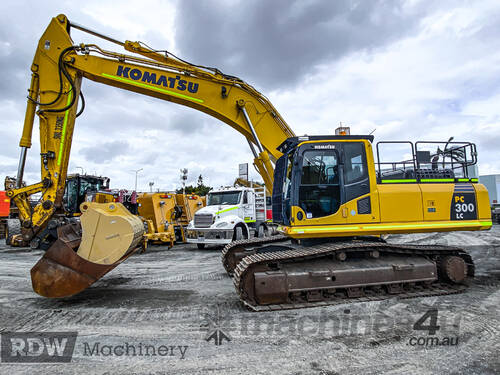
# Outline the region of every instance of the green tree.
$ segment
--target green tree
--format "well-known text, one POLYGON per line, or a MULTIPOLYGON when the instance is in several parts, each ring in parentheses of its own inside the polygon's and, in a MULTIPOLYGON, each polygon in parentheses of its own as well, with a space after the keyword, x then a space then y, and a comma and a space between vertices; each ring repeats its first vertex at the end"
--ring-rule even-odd
MULTIPOLYGON (((202 175, 200 174, 197 181, 197 186, 189 185, 185 187, 185 190, 186 194, 194 194, 198 195, 203 196, 207 195, 210 190, 212 190, 212 187, 211 187, 204 185, 202 175)), ((182 188, 180 188, 175 191, 178 193, 182 193, 182 188)))

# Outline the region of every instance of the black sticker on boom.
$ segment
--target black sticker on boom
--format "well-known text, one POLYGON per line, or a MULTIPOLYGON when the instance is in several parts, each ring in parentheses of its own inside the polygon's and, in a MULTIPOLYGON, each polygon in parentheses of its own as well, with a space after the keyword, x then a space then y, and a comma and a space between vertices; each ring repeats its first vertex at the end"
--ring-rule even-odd
POLYGON ((475 192, 473 186, 469 184, 465 184, 461 185, 457 184, 452 198, 450 220, 473 220, 477 219, 477 210, 475 192))

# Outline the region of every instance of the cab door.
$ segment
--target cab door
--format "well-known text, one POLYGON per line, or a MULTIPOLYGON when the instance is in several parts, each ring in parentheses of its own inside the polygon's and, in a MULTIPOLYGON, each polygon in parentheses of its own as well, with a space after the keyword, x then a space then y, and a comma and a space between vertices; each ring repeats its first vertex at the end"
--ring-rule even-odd
POLYGON ((379 214, 375 214, 378 208, 378 198, 376 192, 372 192, 370 188, 370 178, 368 168, 367 155, 364 142, 345 142, 343 145, 343 173, 345 205, 343 209, 343 214, 346 218, 348 223, 367 223, 375 221, 379 214))
POLYGON ((298 194, 294 194, 298 198, 293 208, 292 217, 297 219, 295 223, 301 225, 322 225, 345 224, 345 218, 339 209, 342 203, 342 176, 340 166, 340 156, 336 144, 313 143, 303 145, 300 150, 300 158, 297 163, 296 174, 294 183, 298 194))
POLYGON ((254 223, 256 219, 255 214, 255 197, 253 192, 246 189, 243 193, 242 202, 243 214, 243 218, 246 223, 254 223))

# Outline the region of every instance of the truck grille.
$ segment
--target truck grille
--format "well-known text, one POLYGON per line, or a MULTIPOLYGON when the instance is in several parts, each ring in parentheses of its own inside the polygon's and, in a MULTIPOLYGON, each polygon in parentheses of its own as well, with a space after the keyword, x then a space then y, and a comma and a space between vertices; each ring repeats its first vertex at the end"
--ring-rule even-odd
POLYGON ((213 215, 211 214, 195 214, 194 221, 195 228, 196 227, 209 227, 212 225, 213 221, 213 215))

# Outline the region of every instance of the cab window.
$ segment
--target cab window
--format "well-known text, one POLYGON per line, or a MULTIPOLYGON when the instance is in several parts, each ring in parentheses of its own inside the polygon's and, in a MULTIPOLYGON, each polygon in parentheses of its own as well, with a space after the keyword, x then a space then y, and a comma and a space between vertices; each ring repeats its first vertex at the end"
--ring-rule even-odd
POLYGON ((340 194, 339 179, 338 158, 335 150, 309 150, 304 152, 303 156, 301 172, 301 178, 299 190, 299 206, 305 211, 307 219, 326 216, 336 213, 340 206, 340 194))
POLYGON ((367 174, 364 151, 363 143, 346 143, 344 146, 345 160, 345 164, 344 168, 345 172, 345 184, 349 184, 357 182, 367 178, 367 174))

